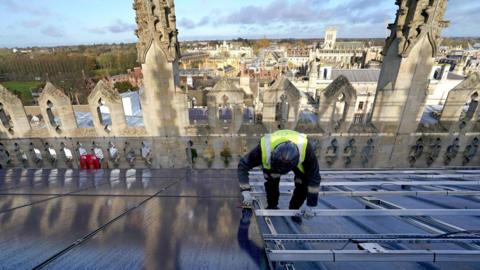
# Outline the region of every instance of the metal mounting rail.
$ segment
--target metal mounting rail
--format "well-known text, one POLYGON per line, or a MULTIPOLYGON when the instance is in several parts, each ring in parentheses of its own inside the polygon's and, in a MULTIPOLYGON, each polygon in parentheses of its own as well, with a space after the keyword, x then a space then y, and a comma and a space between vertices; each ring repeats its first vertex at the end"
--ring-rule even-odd
MULTIPOLYGON (((473 206, 468 208, 447 209, 433 206, 426 209, 407 209, 390 201, 382 196, 404 196, 414 200, 430 200, 429 196, 438 196, 441 201, 443 196, 455 196, 469 201, 480 200, 480 171, 459 173, 449 172, 439 175, 427 171, 422 175, 393 172, 377 173, 372 170, 372 174, 332 172, 323 172, 320 196, 342 196, 361 203, 367 208, 345 209, 338 209, 325 198, 327 208, 318 208, 314 210, 315 217, 338 217, 347 218, 359 226, 365 223, 359 217, 394 217, 426 232, 418 234, 398 232, 401 234, 381 234, 373 229, 362 229, 369 234, 353 234, 347 231, 343 234, 307 234, 310 230, 297 229, 283 230, 284 234, 266 232, 262 236, 267 247, 266 251, 268 262, 290 263, 295 266, 297 262, 445 262, 480 262, 480 232, 470 231, 436 218, 437 216, 480 217, 480 207, 473 206), (276 247, 275 243, 283 243, 283 248, 276 247)), ((261 209, 255 211, 257 218, 286 217, 301 215, 301 210, 271 210, 261 209)), ((252 194, 259 200, 265 199, 263 174, 259 173, 250 181, 253 188, 252 194)), ((282 195, 291 195, 294 187, 293 175, 287 175, 287 180, 280 183, 282 195)), ((271 219, 279 222, 288 219, 271 219)), ((306 222, 301 228, 311 224, 306 222)))
MULTIPOLYGON (((458 190, 454 191, 447 190, 427 191, 390 191, 382 190, 380 191, 320 191, 319 194, 321 196, 337 196, 352 197, 375 196, 380 196, 378 195, 387 196, 414 196, 418 197, 423 196, 480 196, 480 191, 462 191, 458 190)), ((251 192, 252 195, 265 195, 265 192, 251 192)), ((281 195, 289 195, 294 193, 290 191, 288 192, 281 192, 281 195)))
POLYGON ((283 262, 281 261, 300 262, 480 262, 480 251, 458 250, 387 250, 375 253, 363 250, 267 250, 267 257, 272 261, 283 262))
POLYGON ((480 243, 480 236, 464 235, 466 236, 445 236, 441 235, 395 234, 380 234, 376 235, 360 234, 280 234, 276 235, 268 234, 264 234, 262 238, 266 241, 306 242, 337 243, 342 243, 351 242, 356 244, 359 243, 412 243, 416 244, 421 243, 463 243, 465 244, 480 243))
MULTIPOLYGON (((418 169, 394 169, 390 170, 384 169, 380 169, 376 170, 322 170, 320 171, 322 175, 355 175, 362 176, 377 175, 390 176, 388 175, 410 176, 410 175, 422 177, 438 177, 461 176, 465 176, 480 175, 480 169, 465 170, 461 170, 443 169, 442 174, 438 174, 438 169, 430 169, 424 170, 418 169)), ((256 171, 251 171, 250 174, 255 175, 263 175, 263 171, 260 170, 256 171)))
MULTIPOLYGON (((263 217, 263 219, 267 227, 271 234, 272 235, 276 235, 277 231, 270 217, 263 217)), ((286 249, 282 242, 280 241, 274 241, 274 245, 277 251, 278 250, 284 250, 286 249)), ((260 200, 256 200, 253 205, 257 208, 264 209, 264 201, 260 200)), ((288 262, 283 265, 284 270, 295 270, 295 266, 288 262)), ((272 265, 272 261, 269 261, 270 267, 272 269, 277 269, 272 265)))
MULTIPOLYGON (((466 231, 466 229, 459 227, 429 216, 398 216, 398 218, 406 222, 427 232, 438 234, 448 234, 462 232, 466 231)), ((368 208, 374 209, 391 210, 405 210, 405 208, 401 206, 391 202, 381 199, 373 197, 354 197, 354 199, 363 204, 368 208)), ((462 243, 455 243, 459 246, 465 249, 470 250, 480 250, 480 246, 475 243, 468 244, 462 243)), ((347 187, 333 187, 337 191, 346 191, 350 192, 354 190, 347 187)), ((417 199, 418 197, 414 198, 417 199)))
MULTIPOLYGON (((433 171, 428 171, 415 173, 414 171, 381 171, 372 172, 366 171, 345 171, 341 172, 321 171, 322 179, 328 180, 333 179, 368 179, 391 178, 416 179, 449 179, 453 178, 468 179, 476 180, 480 175, 480 171, 472 171, 471 173, 457 172, 459 173, 453 172, 441 174, 437 174, 433 171)), ((263 177, 263 172, 259 171, 255 172, 250 172, 249 175, 256 177, 263 177)), ((289 177, 293 178, 293 173, 285 175, 289 177)))
MULTIPOLYGON (((323 181, 319 186, 382 186, 386 185, 409 186, 434 186, 443 185, 466 186, 480 186, 480 181, 323 181)), ((280 185, 282 187, 294 187, 294 182, 281 182, 280 185)), ((251 182, 250 185, 259 187, 264 185, 264 182, 251 182)))
POLYGON ((411 179, 428 180, 440 179, 438 180, 447 179, 462 179, 475 180, 479 178, 479 174, 472 174, 468 175, 458 174, 433 175, 432 174, 426 175, 418 175, 414 174, 410 175, 384 174, 362 175, 363 174, 358 175, 352 174, 340 174, 336 175, 322 174, 322 179, 328 180, 345 179, 353 179, 357 180, 364 179, 379 179, 381 178, 386 179, 390 178, 397 179, 403 179, 407 180, 411 179))
MULTIPOLYGON (((314 210, 315 217, 334 217, 338 216, 359 217, 386 216, 480 216, 480 209, 365 209, 337 209, 333 210, 314 210)), ((276 216, 285 217, 302 215, 300 210, 256 210, 255 212, 257 216, 276 216)))

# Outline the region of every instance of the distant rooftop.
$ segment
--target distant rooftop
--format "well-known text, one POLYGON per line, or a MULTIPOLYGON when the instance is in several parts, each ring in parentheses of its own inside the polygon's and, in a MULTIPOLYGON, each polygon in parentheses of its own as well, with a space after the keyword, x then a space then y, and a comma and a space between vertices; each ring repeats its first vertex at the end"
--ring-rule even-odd
POLYGON ((344 76, 352 83, 369 83, 378 82, 380 75, 380 70, 378 69, 336 69, 332 70, 332 80, 334 80, 340 76, 344 76))
POLYGON ((356 50, 365 48, 365 46, 364 42, 338 42, 338 40, 335 44, 335 49, 342 50, 356 50))

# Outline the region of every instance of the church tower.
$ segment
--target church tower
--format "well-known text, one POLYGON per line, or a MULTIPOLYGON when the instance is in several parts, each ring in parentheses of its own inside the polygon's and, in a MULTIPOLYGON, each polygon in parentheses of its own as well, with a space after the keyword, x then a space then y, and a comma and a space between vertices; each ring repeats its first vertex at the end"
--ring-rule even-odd
POLYGON ((390 25, 391 35, 387 40, 384 52, 385 57, 379 80, 373 112, 371 118, 373 125, 381 132, 401 134, 409 134, 416 131, 426 101, 429 78, 441 39, 441 32, 449 23, 443 20, 448 0, 397 0, 396 3, 399 7, 395 23, 390 25))
POLYGON ((328 27, 325 32, 325 36, 324 47, 323 49, 326 49, 330 50, 335 48, 336 41, 337 37, 337 29, 336 29, 332 27, 328 27))
POLYGON ((173 0, 135 0, 134 7, 136 13, 138 44, 137 42, 138 59, 141 64, 144 78, 144 91, 141 97, 142 110, 145 124, 148 133, 152 136, 175 136, 184 135, 188 122, 187 100, 186 93, 180 89, 178 67, 178 63, 180 56, 180 51, 178 39, 178 32, 176 26, 176 18, 173 0))

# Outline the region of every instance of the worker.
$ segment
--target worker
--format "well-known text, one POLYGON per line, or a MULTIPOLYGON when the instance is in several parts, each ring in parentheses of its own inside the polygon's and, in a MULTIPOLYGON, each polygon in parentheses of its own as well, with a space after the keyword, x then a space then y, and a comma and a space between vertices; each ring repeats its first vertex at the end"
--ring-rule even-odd
POLYGON ((265 179, 265 188, 267 200, 267 209, 273 210, 278 209, 278 203, 280 195, 279 186, 281 176, 293 171, 295 175, 295 188, 289 205, 289 209, 294 210, 301 210, 302 215, 292 217, 292 220, 298 223, 302 223, 302 217, 309 219, 313 217, 314 213, 313 209, 317 206, 320 181, 319 164, 313 148, 306 135, 290 130, 281 130, 271 134, 265 135, 261 140, 260 144, 240 160, 238 167, 238 175, 244 206, 251 206, 253 202, 253 198, 250 193, 251 189, 249 182, 249 171, 258 166, 262 166, 265 179), (307 201, 306 205, 302 208, 305 201, 307 201))

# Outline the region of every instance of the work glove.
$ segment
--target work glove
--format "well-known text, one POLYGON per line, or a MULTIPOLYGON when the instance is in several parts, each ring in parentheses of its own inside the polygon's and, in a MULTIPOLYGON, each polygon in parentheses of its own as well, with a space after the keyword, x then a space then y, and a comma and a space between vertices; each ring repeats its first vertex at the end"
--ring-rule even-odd
POLYGON ((308 206, 306 206, 302 208, 301 213, 302 217, 308 220, 313 218, 315 216, 314 209, 315 208, 308 206))
POLYGON ((242 191, 242 205, 245 207, 251 207, 253 203, 253 198, 249 191, 242 191))

